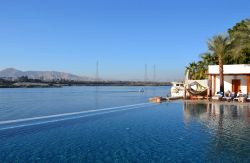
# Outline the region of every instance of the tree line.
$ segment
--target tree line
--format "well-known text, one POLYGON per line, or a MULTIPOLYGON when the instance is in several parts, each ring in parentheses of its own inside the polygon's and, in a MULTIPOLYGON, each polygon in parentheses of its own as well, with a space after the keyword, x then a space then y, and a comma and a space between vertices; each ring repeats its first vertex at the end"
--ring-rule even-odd
POLYGON ((208 65, 219 65, 220 77, 221 81, 223 81, 223 64, 250 64, 250 19, 246 19, 241 21, 231 28, 224 34, 217 35, 208 40, 207 45, 207 51, 201 54, 200 55, 200 61, 190 63, 186 68, 186 73, 188 72, 191 79, 199 80, 203 79, 207 79, 208 75, 207 76, 208 70, 208 65))

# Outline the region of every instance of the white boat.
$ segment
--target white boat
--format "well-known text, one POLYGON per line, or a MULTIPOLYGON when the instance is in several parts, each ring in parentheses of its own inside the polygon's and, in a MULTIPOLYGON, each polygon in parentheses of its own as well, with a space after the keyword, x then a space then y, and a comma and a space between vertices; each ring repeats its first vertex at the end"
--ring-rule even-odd
POLYGON ((171 93, 171 97, 183 97, 184 95, 184 83, 182 82, 172 82, 171 93))

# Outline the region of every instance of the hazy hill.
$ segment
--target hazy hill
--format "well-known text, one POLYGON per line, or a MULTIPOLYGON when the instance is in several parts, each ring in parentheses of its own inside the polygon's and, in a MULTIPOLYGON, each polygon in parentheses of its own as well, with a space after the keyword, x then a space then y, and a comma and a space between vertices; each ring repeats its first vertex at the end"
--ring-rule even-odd
POLYGON ((0 77, 3 78, 3 77, 7 78, 11 78, 15 79, 22 76, 28 76, 28 78, 33 79, 51 80, 62 79, 68 80, 85 81, 90 81, 91 79, 87 77, 82 77, 72 74, 63 72, 49 71, 22 71, 12 68, 8 68, 1 71, 0 72, 0 77))

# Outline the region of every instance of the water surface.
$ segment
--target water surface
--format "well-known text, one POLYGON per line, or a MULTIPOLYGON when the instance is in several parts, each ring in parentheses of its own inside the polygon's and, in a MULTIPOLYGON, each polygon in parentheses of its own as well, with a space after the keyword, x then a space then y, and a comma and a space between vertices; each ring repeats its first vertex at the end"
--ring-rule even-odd
POLYGON ((0 125, 0 158, 1 162, 250 162, 250 109, 248 105, 233 105, 229 103, 226 106, 218 103, 211 104, 201 103, 186 103, 179 101, 171 103, 153 104, 147 104, 148 98, 157 95, 165 95, 169 92, 169 87, 145 87, 145 93, 137 92, 141 87, 67 87, 60 89, 0 89, 0 123, 12 120, 25 119, 37 117, 46 117, 43 119, 20 122, 14 122, 0 125), (79 112, 79 114, 49 118, 45 118, 51 115, 56 115, 79 112), (6 126, 14 128, 4 129, 6 126), (108 108, 112 110, 102 110, 108 108), (94 111, 84 113, 90 110, 94 111), (114 108, 118 106, 122 108, 114 108))

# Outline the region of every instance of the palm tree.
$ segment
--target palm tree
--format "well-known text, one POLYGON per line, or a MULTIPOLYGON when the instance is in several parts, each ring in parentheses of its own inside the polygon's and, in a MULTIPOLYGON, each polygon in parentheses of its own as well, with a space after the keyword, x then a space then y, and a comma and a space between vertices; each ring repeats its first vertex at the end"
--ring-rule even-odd
POLYGON ((231 46, 232 44, 231 51, 231 58, 237 63, 241 63, 246 64, 244 63, 249 63, 250 47, 250 19, 246 19, 238 23, 232 28, 228 30, 229 35, 231 40, 231 46))
POLYGON ((208 69, 208 65, 203 61, 198 61, 197 77, 196 79, 201 80, 208 78, 206 76, 208 69))
POLYGON ((223 66, 223 58, 227 53, 229 49, 229 40, 227 36, 222 35, 218 35, 216 36, 215 36, 211 39, 208 42, 208 48, 213 54, 213 55, 218 57, 219 65, 220 84, 220 92, 223 92, 224 94, 224 83, 223 66))
POLYGON ((215 56, 214 56, 209 52, 204 52, 206 53, 202 53, 200 56, 205 65, 209 66, 208 65, 216 64, 217 61, 215 56))
POLYGON ((211 65, 216 64, 217 62, 217 61, 216 57, 211 54, 210 52, 205 52, 207 53, 202 53, 200 56, 202 60, 203 61, 199 63, 203 66, 199 66, 201 67, 201 70, 199 70, 203 72, 203 76, 202 79, 206 78, 207 76, 208 70, 208 66, 211 65))
POLYGON ((188 67, 186 67, 186 73, 189 72, 189 74, 191 78, 191 79, 195 79, 195 78, 197 71, 197 64, 195 62, 191 62, 193 63, 190 63, 188 67))

